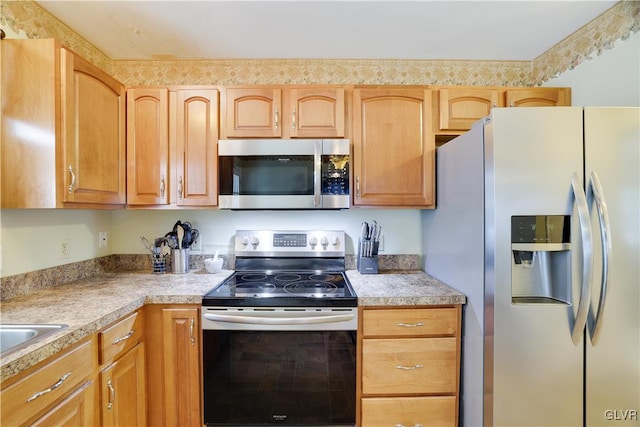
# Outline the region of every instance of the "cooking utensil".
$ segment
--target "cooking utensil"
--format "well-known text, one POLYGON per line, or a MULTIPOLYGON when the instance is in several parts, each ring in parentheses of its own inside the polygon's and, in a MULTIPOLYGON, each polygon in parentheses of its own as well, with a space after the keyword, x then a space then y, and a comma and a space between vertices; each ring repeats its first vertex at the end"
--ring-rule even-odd
POLYGON ((142 243, 149 252, 153 255, 154 255, 160 251, 156 251, 155 247, 151 245, 151 244, 147 238, 143 236, 140 236, 140 239, 142 243))
POLYGON ((182 249, 183 247, 183 242, 185 231, 181 224, 179 224, 178 226, 177 224, 176 236, 178 247, 178 249, 182 249))

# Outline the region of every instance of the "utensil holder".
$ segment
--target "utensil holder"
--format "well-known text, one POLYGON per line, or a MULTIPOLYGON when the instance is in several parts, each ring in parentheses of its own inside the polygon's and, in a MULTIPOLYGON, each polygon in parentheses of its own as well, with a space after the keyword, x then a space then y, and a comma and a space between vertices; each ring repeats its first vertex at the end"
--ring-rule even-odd
POLYGON ((362 274, 378 274, 378 256, 379 242, 359 240, 358 244, 357 263, 357 269, 362 274))
POLYGON ((189 254, 190 250, 187 248, 183 249, 172 249, 171 252, 172 272, 175 274, 183 274, 189 272, 189 254))
POLYGON ((163 274, 167 272, 167 264, 166 259, 167 253, 160 253, 158 254, 152 254, 152 272, 156 274, 163 274))

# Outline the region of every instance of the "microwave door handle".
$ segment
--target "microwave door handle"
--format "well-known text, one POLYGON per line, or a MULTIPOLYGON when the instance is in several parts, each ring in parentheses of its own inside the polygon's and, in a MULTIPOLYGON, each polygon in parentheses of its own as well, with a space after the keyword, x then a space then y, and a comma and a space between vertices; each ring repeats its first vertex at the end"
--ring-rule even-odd
POLYGON ((314 208, 320 208, 322 205, 321 194, 322 176, 322 150, 323 140, 316 140, 314 146, 314 162, 315 160, 314 169, 314 208))

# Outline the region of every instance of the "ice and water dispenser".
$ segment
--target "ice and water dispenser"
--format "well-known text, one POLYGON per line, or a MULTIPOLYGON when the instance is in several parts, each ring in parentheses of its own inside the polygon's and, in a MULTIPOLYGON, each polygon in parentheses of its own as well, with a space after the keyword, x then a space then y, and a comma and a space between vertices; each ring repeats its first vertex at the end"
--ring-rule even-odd
POLYGON ((570 232, 571 225, 570 216, 560 215, 537 215, 533 216, 515 216, 511 217, 512 279, 512 304, 546 303, 561 304, 570 304, 571 282, 571 255, 570 232))

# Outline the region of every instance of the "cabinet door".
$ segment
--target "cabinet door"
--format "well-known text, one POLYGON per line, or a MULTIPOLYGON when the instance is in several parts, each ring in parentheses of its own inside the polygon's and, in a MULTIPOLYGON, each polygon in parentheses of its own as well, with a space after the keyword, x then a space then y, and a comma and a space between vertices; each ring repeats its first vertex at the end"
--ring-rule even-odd
POLYGON ((426 89, 354 89, 354 123, 353 127, 355 192, 354 205, 359 206, 419 207, 434 207, 434 141, 431 130, 430 109, 431 91, 426 89))
POLYGON ((271 88, 226 88, 223 93, 221 122, 223 139, 228 138, 260 137, 271 138, 282 136, 282 118, 281 89, 271 88))
POLYGON ((127 204, 134 205, 144 205, 169 204, 169 190, 168 186, 169 174, 169 107, 168 88, 137 88, 127 90, 127 204))
POLYGON ((345 101, 343 88, 295 88, 288 91, 289 95, 290 109, 287 113, 289 117, 283 117, 284 121, 289 123, 289 136, 300 138, 344 138, 345 101))
POLYGON ((164 348, 164 397, 165 423, 169 426, 202 426, 200 404, 201 400, 200 385, 200 339, 199 312, 198 308, 165 308, 162 312, 163 338, 164 348))
POLYGON ((122 357, 102 371, 100 375, 101 391, 102 427, 123 426, 146 426, 145 364, 144 344, 140 343, 122 357))
POLYGON ((218 90, 211 89, 177 90, 175 107, 176 121, 175 131, 176 143, 176 191, 177 197, 176 204, 186 206, 217 206, 217 176, 218 167, 217 163, 218 117, 218 90))
POLYGON ((97 420, 95 407, 96 389, 94 383, 91 381, 84 384, 42 416, 28 425, 35 427, 46 427, 50 426, 69 427, 81 427, 98 425, 97 420))
POLYGON ((124 204, 126 200, 125 153, 125 90, 123 85, 87 61, 65 49, 61 49, 62 85, 63 159, 64 187, 63 202, 107 204, 124 204))
POLYGON ((443 131, 448 130, 469 130, 474 122, 488 115, 493 107, 499 106, 499 92, 495 89, 467 88, 441 88, 439 91, 439 130, 443 131))
POLYGON ((532 88, 530 89, 507 89, 505 92, 505 105, 512 107, 530 107, 553 106, 571 106, 571 100, 570 89, 566 88, 532 88))

